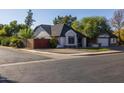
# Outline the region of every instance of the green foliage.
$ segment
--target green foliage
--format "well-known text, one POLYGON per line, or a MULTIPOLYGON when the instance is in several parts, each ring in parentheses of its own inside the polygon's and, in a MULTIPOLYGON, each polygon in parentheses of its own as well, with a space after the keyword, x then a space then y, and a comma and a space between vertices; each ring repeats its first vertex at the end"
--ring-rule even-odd
POLYGON ((53 24, 65 24, 69 26, 71 26, 72 22, 74 22, 77 18, 76 17, 72 17, 70 14, 69 16, 67 15, 65 16, 61 16, 55 17, 54 21, 53 19, 53 24))
POLYGON ((24 47, 24 45, 22 41, 22 40, 17 37, 13 36, 14 37, 0 37, 0 45, 7 46, 17 47, 20 48, 24 47))
POLYGON ((17 37, 14 36, 10 38, 10 43, 11 41, 10 46, 15 47, 21 48, 25 46, 24 45, 22 41, 22 40, 17 37))
POLYGON ((86 36, 90 38, 94 38, 98 35, 100 34, 98 33, 104 33, 112 31, 110 29, 110 27, 106 18, 104 17, 98 16, 94 16, 92 17, 86 17, 78 21, 73 22, 72 27, 74 29, 80 32, 86 36))
POLYGON ((9 46, 10 42, 10 38, 8 37, 4 37, 1 41, 1 45, 5 46, 9 46))
POLYGON ((32 23, 36 21, 33 19, 33 14, 32 10, 30 10, 26 13, 28 13, 27 17, 25 19, 25 24, 29 27, 30 27, 34 24, 32 23))
POLYGON ((18 34, 18 38, 19 37, 22 39, 29 39, 33 37, 33 31, 32 30, 28 28, 29 29, 21 29, 18 34))
POLYGON ((19 29, 24 29, 25 27, 20 24, 17 24, 17 21, 15 20, 6 25, 4 25, 3 29, 6 33, 6 36, 11 37, 9 36, 17 35, 17 33, 21 30, 19 29))
POLYGON ((19 29, 19 25, 18 25, 16 20, 15 20, 11 22, 10 23, 10 30, 12 35, 14 35, 18 33, 20 28, 19 29))
POLYGON ((6 32, 5 29, 0 29, 0 36, 6 36, 6 32))
POLYGON ((0 37, 0 44, 1 46, 1 42, 4 38, 5 37, 0 37))
POLYGON ((10 25, 4 25, 4 26, 3 30, 4 29, 6 33, 6 36, 12 36, 12 34, 11 30, 10 25))
POLYGON ((58 41, 57 40, 55 37, 52 37, 52 39, 50 39, 50 44, 51 48, 56 48, 57 46, 58 41))
POLYGON ((122 30, 117 31, 119 30, 115 31, 114 30, 114 34, 118 37, 119 40, 119 37, 121 39, 120 43, 124 42, 124 29, 120 29, 122 30), (120 37, 119 36, 120 33, 120 37))

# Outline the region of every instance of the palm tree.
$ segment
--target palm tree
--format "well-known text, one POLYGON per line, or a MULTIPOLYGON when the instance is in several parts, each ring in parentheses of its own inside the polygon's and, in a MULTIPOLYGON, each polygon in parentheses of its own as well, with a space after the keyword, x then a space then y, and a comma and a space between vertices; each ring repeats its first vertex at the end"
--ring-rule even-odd
POLYGON ((27 28, 25 29, 21 29, 18 34, 18 37, 22 39, 25 46, 26 48, 27 46, 27 39, 29 39, 33 38, 33 31, 31 29, 27 28))
POLYGON ((29 39, 33 37, 33 31, 32 30, 28 28, 29 29, 21 29, 18 34, 18 36, 22 39, 29 39))

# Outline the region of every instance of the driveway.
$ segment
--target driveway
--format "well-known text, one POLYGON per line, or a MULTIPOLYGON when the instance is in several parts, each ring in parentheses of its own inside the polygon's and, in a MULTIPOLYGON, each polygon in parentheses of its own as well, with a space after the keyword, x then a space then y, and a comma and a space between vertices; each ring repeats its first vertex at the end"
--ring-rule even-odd
POLYGON ((66 48, 64 49, 35 49, 33 50, 38 51, 47 52, 54 53, 67 54, 73 54, 85 52, 86 51, 82 51, 79 49, 70 49, 66 48))
POLYGON ((17 64, 13 64, 9 66, 7 65, 1 66, 0 64, 0 72, 1 76, 8 79, 9 81, 14 82, 22 82, 29 83, 27 82, 36 83, 58 83, 94 83, 114 83, 118 82, 124 83, 124 53, 120 53, 122 54, 118 54, 104 55, 98 56, 82 57, 82 56, 79 58, 66 59, 53 61, 44 62, 40 61, 36 63, 17 64))
POLYGON ((42 56, 35 53, 36 54, 28 52, 27 52, 20 50, 16 49, 12 49, 8 48, 0 47, 0 64, 14 63, 17 62, 15 63, 19 62, 23 62, 32 61, 41 60, 50 59, 48 57, 42 56))

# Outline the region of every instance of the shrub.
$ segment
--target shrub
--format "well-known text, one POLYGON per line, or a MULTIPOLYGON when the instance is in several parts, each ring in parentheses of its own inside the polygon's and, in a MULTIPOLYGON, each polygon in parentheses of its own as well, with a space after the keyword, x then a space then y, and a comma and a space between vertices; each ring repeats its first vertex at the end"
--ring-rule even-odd
POLYGON ((11 36, 10 42, 10 46, 15 47, 21 48, 25 46, 24 45, 21 39, 18 38, 13 36, 12 38, 11 36))
POLYGON ((6 31, 4 29, 0 29, 0 36, 6 36, 6 31))
POLYGON ((10 38, 6 37, 1 40, 1 45, 5 46, 9 46, 10 42, 10 38))
POLYGON ((5 38, 1 37, 0 37, 0 44, 1 46, 1 41, 5 38))
POLYGON ((30 29, 21 29, 18 34, 18 38, 19 37, 22 39, 29 39, 33 37, 33 31, 30 29))
POLYGON ((50 47, 52 48, 56 48, 57 46, 58 41, 57 40, 54 36, 51 40, 50 38, 50 47))

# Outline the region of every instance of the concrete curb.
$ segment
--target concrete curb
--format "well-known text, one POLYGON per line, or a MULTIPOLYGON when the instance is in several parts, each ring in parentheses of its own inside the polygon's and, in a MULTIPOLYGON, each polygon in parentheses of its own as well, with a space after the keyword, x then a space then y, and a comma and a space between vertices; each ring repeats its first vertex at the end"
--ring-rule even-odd
POLYGON ((82 53, 68 54, 63 54, 59 53, 47 52, 39 51, 27 49, 20 49, 11 47, 1 46, 0 47, 5 48, 12 49, 16 50, 14 49, 19 50, 21 50, 29 52, 42 54, 55 55, 63 55, 67 56, 65 55, 76 56, 92 56, 99 55, 112 54, 120 53, 124 53, 123 51, 108 51, 100 52, 86 53, 82 53))
POLYGON ((95 53, 83 54, 78 54, 72 56, 91 56, 100 55, 111 54, 124 53, 124 52, 118 51, 114 52, 110 52, 100 53, 95 53))
POLYGON ((36 51, 34 50, 22 49, 22 50, 34 53, 46 54, 51 55, 63 55, 67 56, 65 55, 76 56, 92 56, 99 55, 112 54, 120 53, 124 53, 124 52, 120 51, 113 51, 99 52, 87 53, 83 53, 69 54, 63 54, 59 53, 47 52, 36 51))

